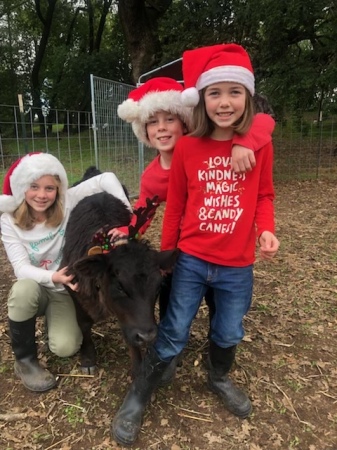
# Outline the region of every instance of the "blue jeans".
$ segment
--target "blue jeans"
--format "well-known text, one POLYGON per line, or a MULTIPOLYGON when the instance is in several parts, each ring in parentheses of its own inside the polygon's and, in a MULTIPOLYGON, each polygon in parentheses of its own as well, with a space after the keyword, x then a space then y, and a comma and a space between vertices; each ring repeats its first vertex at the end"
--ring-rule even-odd
POLYGON ((211 323, 210 339, 219 346, 225 348, 238 344, 244 337, 243 318, 250 308, 253 288, 253 265, 242 267, 231 267, 212 264, 185 253, 181 252, 174 268, 170 298, 167 311, 158 329, 158 336, 154 347, 159 357, 164 361, 168 361, 181 352, 187 343, 192 322, 197 313, 208 286, 213 289, 215 307, 216 311, 211 323))

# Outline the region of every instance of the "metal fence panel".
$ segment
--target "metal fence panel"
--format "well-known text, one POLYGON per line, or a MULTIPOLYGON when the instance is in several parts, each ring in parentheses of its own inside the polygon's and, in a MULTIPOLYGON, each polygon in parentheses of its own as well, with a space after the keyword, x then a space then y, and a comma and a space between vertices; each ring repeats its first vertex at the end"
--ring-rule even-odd
POLYGON ((137 194, 139 189, 139 179, 144 167, 157 154, 153 149, 143 148, 142 144, 138 142, 132 130, 131 125, 120 119, 117 114, 117 106, 126 100, 130 91, 136 87, 133 86, 97 77, 91 75, 92 110, 93 114, 93 123, 95 138, 95 144, 97 155, 97 165, 102 170, 110 170, 116 173, 119 178, 127 187, 131 195, 137 194))
POLYGON ((65 110, 47 110, 43 111, 30 107, 21 113, 18 106, 0 105, 0 178, 1 182, 10 165, 18 158, 29 152, 41 151, 50 153, 59 158, 66 167, 70 184, 80 179, 85 169, 89 166, 95 164, 94 143, 91 121, 91 113, 65 110))
MULTIPOLYGON (((70 184, 80 179, 85 169, 92 165, 97 164, 101 170, 114 171, 123 184, 125 184, 132 196, 137 195, 139 188, 139 178, 143 169, 156 154, 154 150, 140 147, 129 125, 117 117, 117 106, 126 99, 132 86, 97 78, 94 93, 95 117, 89 112, 58 110, 39 110, 28 107, 21 113, 18 106, 0 105, 0 184, 11 163, 27 152, 38 151, 46 151, 58 157, 65 166, 69 177, 70 184)), ((318 122, 312 117, 308 116, 303 120, 296 120, 290 117, 285 121, 276 124, 273 139, 275 152, 274 177, 276 181, 321 179, 319 180, 337 180, 337 116, 322 115, 322 120, 318 122)))

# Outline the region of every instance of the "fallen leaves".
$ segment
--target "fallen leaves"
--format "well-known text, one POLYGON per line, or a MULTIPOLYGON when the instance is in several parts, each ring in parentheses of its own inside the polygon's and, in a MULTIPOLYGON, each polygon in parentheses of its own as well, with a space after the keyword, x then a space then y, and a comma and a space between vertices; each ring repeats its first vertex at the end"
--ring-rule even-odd
MULTIPOLYGON (((228 413, 219 398, 207 389, 207 372, 204 359, 207 352, 209 323, 207 306, 203 304, 192 326, 191 337, 173 384, 157 391, 154 400, 147 408, 139 438, 134 447, 140 450, 273 450, 298 449, 314 450, 335 449, 337 440, 337 368, 336 364, 337 284, 337 183, 289 183, 277 186, 276 216, 277 220, 277 234, 281 241, 280 253, 272 266, 258 261, 255 267, 255 284, 252 308, 244 321, 246 335, 237 352, 237 358, 231 373, 232 380, 249 393, 253 406, 252 416, 243 421, 228 413)), ((79 367, 77 358, 58 358, 46 351, 41 352, 44 364, 60 375, 58 388, 43 394, 29 393, 13 375, 13 356, 9 344, 6 303, 4 299, 0 307, 1 384, 0 403, 0 448, 20 450, 122 450, 110 435, 111 422, 130 385, 127 372, 129 359, 116 323, 109 323, 97 326, 94 337, 99 358, 99 373, 94 377, 77 376, 79 367), (64 413, 67 406, 74 414, 70 416, 64 413), (6 414, 13 414, 13 420, 6 414)), ((1 297, 5 299, 14 278, 1 248, 0 259, 2 267, 1 297)), ((159 247, 159 241, 162 212, 158 212, 146 236, 159 247)), ((43 336, 41 332, 38 337, 40 343, 43 336)))

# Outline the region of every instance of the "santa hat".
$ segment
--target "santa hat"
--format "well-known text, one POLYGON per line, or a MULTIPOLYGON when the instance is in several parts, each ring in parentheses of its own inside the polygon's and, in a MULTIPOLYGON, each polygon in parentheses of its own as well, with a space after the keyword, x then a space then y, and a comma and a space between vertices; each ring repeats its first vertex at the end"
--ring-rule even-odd
POLYGON ((186 51, 183 54, 182 65, 185 89, 182 94, 182 101, 184 105, 192 107, 196 106, 199 101, 199 91, 204 88, 212 84, 220 82, 230 82, 239 83, 246 87, 253 97, 254 93, 254 75, 252 65, 248 54, 243 47, 237 44, 218 44, 220 45, 208 46, 186 51))
POLYGON ((68 181, 66 172, 63 166, 57 158, 50 154, 42 153, 30 153, 19 159, 14 162, 9 169, 4 178, 3 191, 4 195, 0 195, 0 211, 3 212, 13 213, 20 205, 25 198, 25 194, 30 187, 31 183, 46 175, 59 176, 61 182, 63 197, 68 187, 68 181))
POLYGON ((133 131, 139 140, 148 146, 151 146, 146 133, 146 123, 151 116, 155 113, 162 110, 173 114, 177 114, 189 130, 191 127, 191 109, 183 105, 181 99, 183 88, 180 83, 173 79, 168 77, 157 77, 147 81, 147 82, 130 92, 127 100, 126 100, 118 106, 117 113, 120 118, 132 124, 133 131))

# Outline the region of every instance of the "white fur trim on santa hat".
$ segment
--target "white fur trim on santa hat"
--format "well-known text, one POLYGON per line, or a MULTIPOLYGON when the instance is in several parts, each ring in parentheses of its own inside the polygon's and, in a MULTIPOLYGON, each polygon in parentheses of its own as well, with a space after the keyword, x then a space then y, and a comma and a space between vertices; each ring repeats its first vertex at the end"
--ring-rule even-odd
POLYGON ((15 211, 19 205, 17 204, 17 200, 11 195, 1 195, 0 198, 0 212, 7 212, 11 213, 15 211))
POLYGON ((237 83, 241 84, 247 88, 253 97, 255 91, 254 76, 252 72, 244 67, 227 65, 225 66, 219 66, 202 73, 196 83, 196 88, 198 91, 206 87, 216 83, 223 82, 230 82, 237 83))
POLYGON ((191 87, 184 90, 181 95, 182 95, 182 102, 185 106, 190 107, 195 107, 199 102, 200 98, 198 90, 194 87, 191 87))
POLYGON ((122 103, 118 106, 117 111, 118 116, 123 120, 129 123, 133 122, 133 121, 138 119, 139 115, 139 104, 132 99, 127 99, 122 103))
POLYGON ((255 90, 254 76, 251 71, 243 67, 237 66, 219 66, 202 73, 197 81, 196 86, 185 89, 181 94, 182 102, 185 106, 194 107, 199 103, 200 98, 199 91, 206 87, 216 83, 225 82, 232 82, 241 84, 247 88, 253 97, 255 90))
POLYGON ((10 176, 10 184, 12 195, 0 195, 0 211, 12 213, 17 209, 25 198, 25 194, 30 187, 31 183, 46 175, 58 175, 61 181, 61 194, 63 198, 68 187, 68 181, 66 172, 63 166, 57 158, 50 154, 42 153, 37 153, 23 157, 10 176))
POLYGON ((118 114, 122 119, 132 123, 133 131, 137 138, 147 146, 151 146, 146 133, 146 124, 151 116, 160 111, 166 111, 179 116, 189 130, 191 129, 192 117, 191 109, 184 105, 182 102, 181 92, 176 90, 168 90, 164 91, 153 91, 146 94, 137 102, 129 99, 123 102, 118 108, 118 114))

